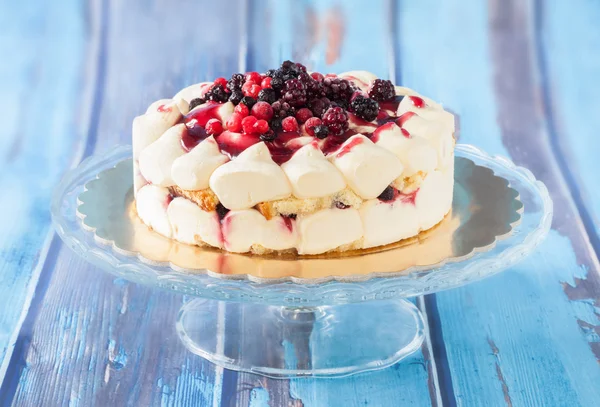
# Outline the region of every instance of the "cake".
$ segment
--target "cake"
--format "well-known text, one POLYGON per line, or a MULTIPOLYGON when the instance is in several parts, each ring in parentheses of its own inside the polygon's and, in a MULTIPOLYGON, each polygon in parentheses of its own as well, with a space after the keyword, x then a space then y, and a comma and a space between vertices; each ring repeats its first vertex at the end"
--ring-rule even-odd
POLYGON ((407 88, 397 86, 366 71, 355 71, 334 75, 308 72, 302 64, 285 61, 280 67, 262 74, 251 72, 186 87, 172 98, 157 101, 133 121, 134 191, 138 216, 146 225, 165 237, 191 245, 208 246, 236 253, 313 255, 374 248, 412 237, 437 225, 451 209, 454 183, 454 117, 439 104, 407 88))

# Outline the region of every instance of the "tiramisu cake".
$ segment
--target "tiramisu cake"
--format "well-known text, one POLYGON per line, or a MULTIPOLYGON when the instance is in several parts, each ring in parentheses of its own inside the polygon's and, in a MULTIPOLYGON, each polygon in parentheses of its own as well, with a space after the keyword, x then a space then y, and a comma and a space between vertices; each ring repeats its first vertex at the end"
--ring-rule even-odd
POLYGON ((233 74, 229 80, 223 78, 186 87, 172 98, 154 102, 144 115, 134 118, 133 127, 134 182, 137 213, 144 223, 161 235, 188 244, 213 247, 240 253, 289 253, 311 255, 377 247, 415 236, 439 223, 451 209, 453 190, 454 117, 435 102, 407 88, 396 86, 365 71, 346 72, 338 75, 311 73, 301 64, 286 61, 280 67, 262 74, 255 72, 233 74))

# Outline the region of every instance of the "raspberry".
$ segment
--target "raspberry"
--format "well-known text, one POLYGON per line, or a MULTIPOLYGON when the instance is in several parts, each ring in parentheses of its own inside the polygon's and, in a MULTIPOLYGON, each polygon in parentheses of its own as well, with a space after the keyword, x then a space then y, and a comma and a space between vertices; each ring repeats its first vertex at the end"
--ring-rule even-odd
POLYGON ((295 113, 295 108, 290 105, 289 103, 278 100, 272 104, 272 107, 274 112, 274 116, 277 117, 282 118, 282 119, 288 116, 293 116, 295 113))
MULTIPOLYGON (((264 88, 259 92, 258 96, 258 100, 266 102, 270 104, 275 102, 277 99, 277 95, 276 91, 270 88, 264 88)), ((271 78, 266 78, 269 79, 271 78)))
POLYGON ((215 79, 213 83, 216 85, 220 85, 224 88, 226 88, 228 83, 228 82, 224 77, 220 77, 216 79, 215 79))
POLYGON ((295 107, 299 107, 305 105, 307 100, 306 88, 303 82, 297 79, 290 79, 285 82, 285 89, 282 95, 284 101, 295 107))
POLYGON ((313 115, 310 109, 306 108, 302 108, 297 111, 297 112, 295 116, 299 123, 304 123, 313 116, 313 115))
POLYGON ((322 120, 316 117, 311 117, 306 121, 305 125, 305 129, 307 133, 311 136, 315 136, 315 134, 314 129, 318 126, 322 124, 322 120))
POLYGON ((237 73, 232 75, 230 80, 227 83, 227 88, 231 91, 237 90, 241 90, 242 87, 245 81, 245 77, 242 73, 237 73))
POLYGON ((258 120, 256 117, 252 116, 248 116, 244 118, 243 119, 241 123, 242 125, 243 132, 247 134, 252 134, 256 133, 255 129, 254 127, 258 120))
POLYGON ((324 80, 324 76, 320 73, 316 72, 314 72, 310 74, 313 79, 320 82, 324 80))
POLYGON ((348 117, 344 110, 340 107, 330 107, 324 114, 322 118, 323 124, 327 126, 330 134, 338 136, 344 133, 348 128, 348 117))
POLYGON ((395 98, 395 90, 394 86, 390 80, 375 79, 371 85, 368 94, 371 98, 377 101, 384 101, 391 100, 395 98))
POLYGON ((384 190, 378 197, 378 199, 385 202, 390 201, 394 199, 394 188, 390 186, 389 186, 384 189, 384 190))
POLYGON ((189 108, 190 111, 196 107, 206 102, 206 100, 202 98, 195 98, 190 101, 189 108))
POLYGON ((231 101, 234 105, 238 105, 243 97, 244 97, 244 95, 242 91, 238 89, 232 91, 230 96, 229 97, 229 101, 231 101))
POLYGON ((277 135, 271 128, 264 133, 260 135, 260 139, 263 141, 265 141, 269 142, 275 140, 277 137, 277 135))
POLYGON ((269 129, 269 125, 267 121, 261 119, 256 122, 253 127, 255 131, 254 132, 258 134, 262 134, 266 133, 269 129))
POLYGON ((272 78, 268 77, 267 77, 263 79, 260 84, 263 89, 266 88, 271 88, 271 84, 272 78))
POLYGON ((338 78, 326 77, 323 81, 323 85, 325 89, 326 96, 332 101, 337 102, 342 102, 341 104, 349 101, 354 91, 352 84, 348 81, 344 79, 338 78))
POLYGON ((257 72, 249 72, 247 73, 246 74, 246 80, 247 82, 250 81, 257 83, 257 84, 261 82, 262 79, 260 74, 257 72))
POLYGON ((329 134, 329 130, 327 126, 323 125, 319 125, 315 127, 314 132, 315 137, 322 139, 326 138, 329 134))
POLYGON ((243 117, 244 117, 248 116, 250 111, 248 107, 244 104, 239 103, 235 108, 234 111, 235 112, 239 114, 243 117))
POLYGON ((245 105, 249 108, 252 108, 256 102, 256 100, 252 97, 248 96, 244 96, 240 102, 240 104, 244 104, 245 105))
POLYGON ((282 126, 284 131, 287 132, 291 132, 298 131, 298 124, 295 118, 293 117, 286 117, 282 122, 282 126))
POLYGON ((232 132, 240 132, 242 129, 242 123, 243 117, 238 113, 233 113, 231 117, 228 120, 226 124, 228 130, 232 132))
POLYGON ((319 99, 314 99, 309 102, 308 105, 310 109, 315 117, 322 117, 322 116, 327 110, 331 105, 331 103, 329 99, 325 98, 321 98, 319 99))
POLYGON ((209 100, 219 102, 225 102, 228 100, 229 96, 222 85, 218 84, 216 84, 206 93, 205 97, 209 100))
POLYGON ((372 121, 376 119, 379 112, 379 106, 377 102, 373 99, 358 95, 352 101, 350 105, 350 110, 360 117, 367 121, 372 121))
POLYGON ((207 134, 212 135, 218 135, 222 133, 223 131, 223 126, 221 122, 217 119, 210 119, 207 123, 205 127, 207 134))
POLYGON ((260 85, 259 85, 252 81, 248 81, 242 86, 242 90, 245 96, 249 96, 256 99, 261 89, 260 85))
POLYGON ((258 119, 269 120, 273 117, 273 109, 269 103, 263 101, 259 101, 252 107, 251 111, 252 115, 258 119))

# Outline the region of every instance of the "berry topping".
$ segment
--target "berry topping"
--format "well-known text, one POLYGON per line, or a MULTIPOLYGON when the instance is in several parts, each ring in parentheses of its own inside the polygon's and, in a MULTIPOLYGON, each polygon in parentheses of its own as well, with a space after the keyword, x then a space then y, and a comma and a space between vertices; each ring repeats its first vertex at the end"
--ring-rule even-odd
POLYGON ((274 113, 273 109, 270 104, 264 101, 259 101, 251 108, 252 115, 259 119, 268 120, 272 118, 274 113))
POLYGON ((260 85, 259 85, 252 81, 247 81, 242 87, 242 91, 246 97, 247 96, 254 98, 257 98, 259 93, 261 89, 260 85))
POLYGON ((272 107, 274 114, 275 117, 284 118, 288 116, 293 116, 295 113, 295 108, 292 107, 289 103, 278 100, 272 104, 272 107))
POLYGON ((272 77, 267 77, 263 79, 260 84, 263 89, 266 88, 271 88, 272 77))
POLYGON ((195 98, 190 101, 189 108, 190 111, 196 107, 205 103, 206 101, 205 99, 201 98, 195 98))
POLYGON ((237 90, 241 90, 242 87, 245 81, 245 77, 242 73, 237 73, 232 75, 230 80, 227 83, 227 88, 231 91, 237 90))
POLYGON ((390 80, 375 79, 371 85, 368 93, 371 98, 377 101, 387 101, 391 100, 395 98, 395 90, 394 86, 390 80))
POLYGON ((257 83, 261 83, 262 78, 260 74, 257 72, 250 72, 246 73, 246 80, 247 82, 250 81, 257 83))
MULTIPOLYGON (((258 100, 266 102, 270 104, 274 103, 277 99, 277 92, 274 90, 268 87, 266 87, 261 90, 258 95, 258 100)), ((271 78, 267 78, 265 79, 269 79, 271 78)))
POLYGON ((325 139, 329 134, 329 130, 327 126, 320 124, 322 125, 317 125, 314 129, 314 136, 320 139, 325 139))
POLYGON ((393 187, 389 186, 378 196, 378 199, 385 202, 390 201, 394 199, 395 191, 393 187))
POLYGON ((417 96, 409 96, 409 98, 415 107, 420 108, 424 108, 426 105, 425 101, 421 98, 417 96))
POLYGON ((259 134, 263 134, 269 130, 269 125, 267 121, 265 120, 259 119, 254 126, 255 132, 259 134))
POLYGON ((225 102, 228 100, 229 96, 224 87, 220 84, 215 84, 206 94, 205 96, 207 100, 209 100, 217 102, 225 102))
POLYGON ((360 117, 367 121, 372 121, 376 119, 379 112, 379 106, 377 102, 373 99, 365 97, 361 95, 357 95, 350 104, 350 110, 360 117))
POLYGON ((248 134, 252 134, 257 133, 255 126, 258 121, 257 117, 252 116, 248 116, 242 119, 242 129, 244 133, 248 134))
POLYGON ((230 210, 226 208, 220 203, 218 203, 216 207, 216 211, 220 220, 221 220, 226 216, 229 211, 230 210))
POLYGON ((323 81, 323 84, 327 98, 336 103, 340 106, 347 106, 354 91, 354 86, 347 80, 339 78, 326 77, 323 81))
POLYGON ((256 100, 252 97, 248 96, 244 96, 240 102, 240 104, 244 104, 245 105, 249 108, 252 108, 256 102, 256 100))
POLYGON ((344 133, 348 128, 348 117, 345 111, 340 107, 330 107, 324 114, 322 118, 323 123, 328 127, 329 133, 333 135, 338 136, 344 133))
POLYGON ((224 88, 227 88, 228 81, 223 77, 218 77, 220 78, 215 79, 214 84, 216 85, 220 85, 224 88))
POLYGON ((294 117, 286 117, 282 122, 282 126, 284 131, 287 132, 293 132, 298 131, 298 123, 294 117))
POLYGON ((268 142, 274 141, 277 137, 277 135, 271 128, 264 133, 260 135, 260 140, 268 142))
POLYGON ((322 81, 324 80, 324 76, 320 73, 316 72, 314 72, 309 75, 316 81, 322 81))
POLYGON ((239 114, 243 117, 245 117, 249 115, 250 113, 250 109, 244 104, 240 103, 234 108, 234 112, 238 113, 239 114))
POLYGON ((297 111, 297 112, 295 116, 299 123, 304 123, 308 120, 313 116, 313 114, 310 109, 306 108, 302 108, 297 111))
POLYGON ((311 117, 306 121, 305 125, 305 129, 307 133, 311 136, 315 136, 315 132, 314 131, 315 127, 321 125, 322 123, 321 119, 315 117, 311 117))
POLYGON ((283 100, 288 103, 292 106, 297 107, 305 105, 307 101, 306 87, 304 83, 298 79, 290 79, 285 82, 285 88, 282 94, 283 100))
POLYGON ((244 117, 241 114, 237 113, 233 113, 228 120, 226 124, 228 130, 232 132, 240 132, 242 129, 242 121, 244 117))
POLYGON ((271 88, 276 90, 280 90, 283 88, 284 84, 284 82, 282 78, 278 77, 273 77, 270 83, 271 88))
POLYGON ((278 131, 282 129, 282 118, 276 117, 271 120, 270 125, 271 129, 277 132, 278 131))
POLYGON ((207 123, 205 128, 208 135, 218 135, 222 133, 223 131, 223 126, 221 122, 217 119, 210 119, 207 123))
POLYGON ((243 97, 244 97, 244 95, 242 91, 237 89, 232 91, 230 96, 229 97, 229 101, 231 101, 234 105, 238 105, 243 97))
POLYGON ((317 117, 322 117, 325 112, 331 105, 331 104, 330 100, 324 97, 323 98, 311 100, 308 105, 310 110, 312 111, 314 116, 317 117))

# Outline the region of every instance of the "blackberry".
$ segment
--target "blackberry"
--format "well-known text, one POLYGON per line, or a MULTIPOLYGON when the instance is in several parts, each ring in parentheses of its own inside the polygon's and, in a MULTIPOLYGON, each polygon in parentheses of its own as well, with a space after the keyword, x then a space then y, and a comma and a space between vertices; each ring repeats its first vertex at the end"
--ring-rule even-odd
POLYGON ((240 103, 244 104, 250 109, 253 107, 256 102, 257 101, 253 98, 249 96, 245 96, 241 99, 240 103))
POLYGON ((258 97, 258 101, 264 101, 270 104, 274 103, 277 99, 277 95, 275 89, 265 88, 259 92, 258 97))
POLYGON ((306 73, 307 71, 307 67, 300 63, 295 63, 292 69, 294 69, 300 73, 306 73))
POLYGON ((319 125, 314 128, 314 133, 316 138, 322 139, 326 138, 329 134, 329 130, 327 126, 323 125, 319 125))
POLYGON ((228 100, 229 96, 228 94, 225 90, 222 85, 218 84, 212 87, 205 95, 207 99, 212 101, 219 102, 225 102, 228 100))
POLYGON ((307 91, 307 96, 308 100, 321 98, 325 96, 326 93, 322 81, 315 80, 307 74, 302 74, 308 76, 307 80, 303 81, 306 87, 307 91))
POLYGON ((288 103, 281 100, 278 100, 271 105, 272 108, 274 113, 274 117, 278 117, 282 119, 289 116, 294 116, 296 111, 294 107, 293 107, 288 103))
POLYGON ((240 103, 244 96, 242 91, 237 89, 236 90, 232 90, 231 94, 229 98, 229 102, 230 100, 234 105, 238 105, 240 103))
POLYGON ((379 112, 379 106, 377 102, 373 99, 359 95, 354 98, 350 104, 350 110, 358 116, 365 120, 370 122, 376 119, 379 112))
POLYGON ((348 101, 342 100, 339 100, 332 102, 332 106, 336 107, 336 106, 341 108, 345 110, 347 110, 349 109, 349 105, 348 101))
POLYGON ((394 188, 390 186, 388 186, 378 197, 378 199, 385 202, 390 201, 394 199, 394 188))
POLYGON ((277 132, 281 130, 282 128, 282 118, 276 117, 270 121, 270 128, 275 132, 277 132))
POLYGON ((345 111, 340 107, 330 107, 325 113, 322 118, 323 124, 327 126, 331 135, 338 136, 343 134, 348 128, 348 117, 345 111))
POLYGON ((309 109, 313 112, 314 117, 318 117, 320 118, 331 105, 331 104, 330 100, 325 97, 321 97, 323 98, 314 99, 309 101, 308 105, 309 109))
POLYGON ((260 140, 265 141, 272 141, 276 139, 277 135, 273 130, 274 129, 269 129, 268 131, 260 135, 260 140))
POLYGON ((282 93, 282 97, 284 101, 295 107, 306 105, 307 99, 306 88, 303 82, 298 79, 290 79, 285 82, 285 89, 282 93))
POLYGON ((273 78, 276 71, 275 69, 270 69, 265 72, 265 74, 268 78, 269 77, 273 78))
POLYGON ((195 98, 190 101, 189 108, 190 111, 196 107, 206 102, 206 100, 202 98, 195 98))
POLYGON ((274 90, 278 91, 282 89, 284 85, 284 82, 282 78, 278 77, 273 77, 271 81, 271 86, 274 90))
POLYGON ((245 82, 245 78, 244 74, 238 73, 232 75, 230 80, 227 83, 227 89, 228 89, 232 92, 235 90, 241 90, 242 87, 245 82))
POLYGON ((325 95, 331 100, 336 102, 341 101, 348 102, 355 90, 352 84, 347 80, 339 78, 326 77, 323 81, 323 85, 325 89, 325 95))
POLYGON ((227 214, 230 210, 226 208, 220 203, 218 203, 216 207, 216 211, 218 215, 220 220, 222 220, 227 214))
POLYGON ((368 93, 370 97, 377 101, 384 101, 391 100, 395 98, 395 89, 393 83, 389 80, 375 79, 370 88, 368 93))

